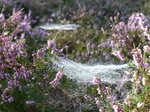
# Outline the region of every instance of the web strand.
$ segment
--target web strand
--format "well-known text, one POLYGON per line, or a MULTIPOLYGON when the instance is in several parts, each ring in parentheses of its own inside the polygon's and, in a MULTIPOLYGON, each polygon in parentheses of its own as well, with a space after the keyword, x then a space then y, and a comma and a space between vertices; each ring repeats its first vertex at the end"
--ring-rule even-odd
POLYGON ((99 65, 101 64, 93 65, 77 63, 68 59, 64 59, 60 57, 56 57, 59 59, 52 59, 52 61, 55 65, 54 69, 57 70, 61 70, 63 67, 64 72, 66 76, 72 79, 75 79, 80 82, 92 82, 92 81, 94 77, 98 77, 102 79, 103 82, 113 83, 117 83, 127 81, 130 79, 126 78, 126 74, 123 72, 125 72, 125 68, 129 67, 128 66, 127 64, 117 65, 110 64, 108 65, 99 65))

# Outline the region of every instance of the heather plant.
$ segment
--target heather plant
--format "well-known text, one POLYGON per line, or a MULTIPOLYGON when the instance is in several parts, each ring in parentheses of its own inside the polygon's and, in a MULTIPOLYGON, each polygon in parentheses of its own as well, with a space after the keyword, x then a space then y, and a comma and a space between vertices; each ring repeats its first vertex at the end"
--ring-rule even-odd
POLYGON ((132 49, 139 46, 139 44, 141 48, 145 45, 149 45, 149 35, 150 37, 149 28, 149 23, 147 18, 141 13, 133 13, 131 17, 129 17, 127 25, 125 22, 117 22, 119 15, 118 15, 111 19, 113 22, 114 23, 110 26, 112 27, 111 32, 108 33, 109 37, 104 43, 101 43, 101 45, 105 45, 101 47, 102 49, 106 47, 110 48, 112 53, 115 55, 118 55, 121 60, 125 60, 125 57, 132 58, 130 53, 132 49), (117 50, 119 49, 120 51, 117 50), (119 52, 121 51, 122 53, 119 52))
POLYGON ((111 50, 118 49, 112 53, 116 56, 121 60, 124 61, 131 63, 130 66, 129 71, 127 72, 131 79, 132 87, 132 91, 128 93, 126 97, 123 102, 114 101, 117 99, 112 99, 116 97, 111 96, 111 97, 108 95, 113 95, 111 90, 109 87, 105 87, 101 86, 102 81, 100 79, 96 78, 93 83, 99 85, 97 89, 98 91, 99 96, 96 100, 96 104, 100 107, 100 112, 106 111, 123 112, 135 111, 140 112, 144 111, 147 112, 149 111, 149 106, 150 102, 148 96, 149 98, 149 58, 148 60, 149 54, 149 26, 148 21, 144 16, 144 15, 140 13, 135 13, 137 14, 134 14, 129 18, 128 27, 124 24, 126 23, 121 22, 116 26, 115 27, 116 33, 112 34, 116 36, 115 37, 114 39, 107 40, 113 43, 111 47, 113 49, 111 50), (125 54, 121 51, 124 51, 128 57, 125 58, 125 54), (103 104, 107 104, 106 108, 103 104), (123 27, 118 27, 118 25, 122 26, 123 27), (133 61, 129 60, 133 58, 133 61), (127 49, 128 45, 130 48, 127 49), (142 47, 143 51, 140 49, 142 47), (130 38, 131 39, 133 40, 131 42, 130 38), (132 30, 132 34, 130 34, 131 32, 132 30), (138 39, 138 41, 135 40, 138 39), (124 38, 127 37, 129 38, 124 38), (125 42, 124 44, 122 43, 125 42), (133 48, 136 47, 138 48, 133 48))
MULTIPOLYGON (((29 79, 29 75, 31 74, 31 71, 28 70, 23 63, 24 62, 28 63, 29 62, 24 59, 27 57, 27 54, 24 49, 24 39, 23 35, 22 37, 18 39, 15 39, 16 34, 21 32, 20 30, 18 33, 19 26, 17 30, 14 29, 18 24, 16 26, 16 23, 20 21, 20 18, 21 10, 13 15, 8 19, 1 22, 1 60, 1 67, 0 65, 1 71, 1 104, 6 104, 9 102, 13 102, 14 100, 14 95, 13 97, 12 92, 15 88, 19 88, 22 89, 22 85, 20 81, 21 80, 24 78, 28 83, 29 79), (20 57, 20 61, 19 59, 20 57)), ((5 110, 6 108, 7 112, 9 109, 7 110, 7 107, 1 105, 1 109, 5 110)))
MULTIPOLYGON (((139 44, 144 45, 149 44, 149 23, 147 18, 141 13, 135 13, 128 19, 128 23, 122 22, 118 22, 119 20, 119 12, 116 17, 110 18, 112 22, 111 26, 111 30, 110 30, 102 28, 100 33, 96 28, 87 27, 85 31, 85 28, 79 28, 78 30, 72 31, 56 31, 50 32, 50 36, 48 38, 52 39, 56 42, 58 50, 59 49, 63 49, 64 56, 63 57, 69 58, 77 61, 84 62, 94 62, 103 60, 109 62, 109 61, 114 62, 118 60, 116 58, 112 56, 112 52, 114 54, 118 52, 119 53, 118 49, 122 50, 122 61, 126 59, 124 58, 127 56, 131 58, 132 58, 130 53, 132 49, 139 46, 139 44), (56 36, 54 35, 55 33, 54 32, 58 33, 57 34, 56 36), (56 38, 51 38, 54 37, 56 38)), ((89 26, 92 24, 89 20, 89 26)), ((84 24, 82 21, 80 24, 84 24)))
MULTIPOLYGON (((0 57, 1 58, 0 65, 0 95, 1 93, 0 102, 1 102, 0 107, 0 111, 4 111, 8 112, 13 111, 59 111, 59 110, 63 111, 67 111, 71 109, 75 111, 80 109, 79 107, 83 108, 88 110, 88 106, 79 104, 81 102, 80 98, 83 97, 79 95, 73 96, 68 92, 68 87, 72 86, 72 90, 74 87, 78 88, 71 80, 63 76, 63 69, 57 73, 52 69, 54 67, 48 58, 52 56, 56 53, 61 53, 62 51, 56 50, 56 45, 55 41, 48 40, 42 47, 35 43, 39 43, 42 41, 36 42, 35 36, 44 40, 43 33, 39 32, 43 30, 34 29, 34 33, 28 26, 30 24, 19 25, 25 22, 24 16, 22 16, 21 10, 12 15, 10 18, 6 19, 2 18, 1 26, 0 39, 0 50, 1 48, 0 57), (30 46, 30 41, 35 44, 37 48, 32 50, 30 46), (61 86, 58 84, 62 82, 65 83, 61 86), (75 109, 77 106, 74 105, 78 105, 78 108, 79 109, 75 109), (65 100, 68 103, 64 103, 64 98, 65 100), (30 31, 31 33, 33 35, 30 35, 30 31), (55 74, 57 75, 50 75, 55 74), (60 90, 59 85, 61 88, 60 90)), ((29 21, 31 19, 26 19, 26 22, 29 21)))
POLYGON ((150 99, 149 98, 149 84, 150 80, 149 75, 149 62, 148 58, 149 54, 149 46, 144 46, 143 52, 142 54, 142 50, 138 48, 133 49, 131 53, 132 53, 133 59, 132 65, 129 67, 133 69, 131 71, 131 69, 127 72, 130 77, 131 77, 130 81, 132 82, 132 91, 127 93, 126 97, 125 97, 123 102, 118 102, 112 93, 111 89, 108 87, 104 87, 100 85, 102 85, 102 81, 100 79, 96 78, 94 79, 93 83, 98 85, 97 91, 98 91, 99 96, 100 97, 96 98, 96 103, 100 108, 100 112, 106 111, 119 112, 127 112, 131 111, 138 112, 148 112, 149 110, 150 99))
POLYGON ((29 28, 25 29, 24 28, 28 27, 28 24, 23 24, 24 22, 28 22, 23 18, 21 18, 21 11, 23 10, 21 10, 15 13, 7 19, 2 18, 1 20, 0 39, 0 60, 1 58, 0 65, 0 90, 1 88, 0 95, 1 93, 0 102, 1 102, 0 107, 0 111, 32 111, 39 111, 42 109, 40 108, 45 109, 44 105, 48 105, 48 102, 44 102, 46 101, 46 97, 45 93, 41 93, 49 88, 54 87, 53 85, 57 86, 61 77, 56 77, 56 79, 54 75, 51 76, 50 74, 55 74, 48 62, 46 63, 44 60, 43 55, 44 57, 46 51, 49 47, 49 45, 42 48, 38 50, 37 49, 37 53, 33 54, 34 58, 33 62, 31 57, 30 59, 27 55, 31 55, 26 52, 27 50, 25 46, 27 45, 25 41, 26 40, 25 36, 26 32, 24 31, 29 31, 30 29, 29 28), (49 83, 53 80, 58 83, 49 83))
MULTIPOLYGON (((138 10, 139 7, 133 8, 128 7, 126 8, 122 8, 126 6, 125 4, 129 5, 128 1, 125 3, 121 1, 106 1, 96 0, 95 2, 87 1, 89 0, 83 1, 74 0, 70 1, 52 1, 54 0, 48 1, 44 0, 46 1, 35 0, 35 5, 33 5, 33 1, 15 2, 15 7, 19 8, 23 6, 24 7, 26 12, 31 12, 27 10, 32 10, 32 15, 38 21, 34 21, 30 19, 30 23, 31 25, 36 24, 40 21, 42 22, 46 22, 46 21, 50 22, 63 23, 75 23, 79 24, 83 27, 85 27, 82 29, 80 29, 76 32, 67 32, 63 31, 58 33, 56 42, 58 46, 57 47, 56 52, 58 51, 62 51, 62 49, 64 49, 62 55, 71 59, 83 62, 93 62, 99 60, 105 60, 107 61, 114 60, 109 52, 111 52, 111 48, 108 47, 108 46, 113 44, 113 42, 112 41, 110 45, 110 42, 103 43, 108 37, 110 41, 112 38, 110 39, 111 33, 110 35, 108 34, 109 30, 105 32, 100 31, 101 25, 105 28, 110 28, 109 25, 105 24, 106 23, 110 23, 110 17, 113 16, 119 12, 120 12, 120 19, 118 20, 124 20, 129 16, 131 12, 138 10), (41 16, 40 11, 34 6, 40 7, 41 10, 43 14, 41 16), (61 38, 64 34, 65 38, 61 38), (95 45, 94 49, 92 46, 95 44, 95 45), (46 18, 50 18, 47 21, 46 18), (72 42, 69 42, 71 38, 72 42), (90 49, 92 51, 89 53, 90 49), (81 32, 81 35, 78 33, 81 32), (80 38, 84 37, 84 39, 80 38), (95 7, 92 6, 94 5, 95 7)), ((37 29, 33 30, 29 32, 28 31, 29 35, 26 42, 27 44, 28 42, 27 47, 31 47, 26 51, 31 54, 32 51, 33 53, 38 49, 37 45, 37 43, 40 49, 45 42, 46 44, 45 37, 46 32, 42 31, 43 30, 37 32, 42 33, 37 35, 43 35, 43 39, 39 39, 35 34, 36 34, 37 29), (34 43, 36 44, 29 44, 31 43, 35 42, 34 43), (35 38, 38 41, 34 41, 35 38)), ((50 34, 51 40, 54 36, 55 38, 55 33, 57 33, 57 31, 51 32, 50 30, 50 34)), ((138 5, 141 3, 144 4, 144 2, 140 1, 138 1, 140 2, 130 1, 138 5)), ((4 1, 5 5, 7 6, 6 10, 8 10, 10 6, 4 1)), ((116 32, 114 27, 113 26, 112 30, 114 33, 116 32)), ((132 42, 130 42, 131 44, 126 48, 129 49, 132 44, 132 42)), ((115 35, 118 35, 116 34, 112 35, 112 37, 116 38, 115 35)), ((31 13, 30 16, 31 18, 31 13)), ((122 41, 124 40, 119 40, 122 41)))

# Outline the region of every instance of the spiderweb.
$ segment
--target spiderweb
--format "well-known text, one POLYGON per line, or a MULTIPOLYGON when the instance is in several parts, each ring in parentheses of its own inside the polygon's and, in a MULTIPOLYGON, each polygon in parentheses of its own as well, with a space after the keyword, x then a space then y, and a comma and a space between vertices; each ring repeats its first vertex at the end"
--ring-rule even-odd
POLYGON ((117 65, 110 64, 108 65, 94 64, 96 65, 85 64, 77 63, 68 59, 60 58, 62 57, 57 57, 52 59, 53 64, 55 64, 54 69, 57 70, 61 70, 63 67, 64 73, 68 78, 75 79, 79 82, 92 82, 94 77, 102 78, 100 79, 104 82, 113 83, 117 83, 126 81, 130 80, 125 76, 127 75, 123 72, 125 72, 125 68, 129 67, 128 66, 127 64, 117 65))

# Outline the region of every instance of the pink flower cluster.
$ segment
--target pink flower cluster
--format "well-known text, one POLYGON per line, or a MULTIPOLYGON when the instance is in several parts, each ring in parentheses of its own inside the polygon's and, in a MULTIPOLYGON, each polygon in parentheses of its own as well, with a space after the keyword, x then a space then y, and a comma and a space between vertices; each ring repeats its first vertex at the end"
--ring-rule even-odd
POLYGON ((96 76, 93 81, 93 84, 97 85, 102 83, 101 79, 100 78, 96 78, 96 76))
POLYGON ((103 108, 99 109, 99 112, 103 112, 105 110, 106 111, 111 110, 113 105, 116 100, 116 97, 112 94, 111 89, 110 87, 103 87, 99 85, 99 87, 97 89, 99 97, 94 99, 96 100, 94 101, 97 101, 94 103, 98 104, 96 105, 103 108), (105 106, 106 105, 108 106, 105 106))
POLYGON ((1 88, 1 92, 2 102, 0 103, 12 102, 15 100, 12 95, 12 92, 14 88, 20 88, 21 91, 22 85, 23 87, 21 80, 23 80, 27 82, 30 82, 30 75, 33 73, 25 67, 22 61, 18 61, 21 59, 23 59, 27 58, 27 53, 25 49, 25 35, 26 34, 22 33, 22 25, 19 24, 22 22, 21 13, 22 10, 21 10, 17 12, 13 12, 13 15, 9 18, 7 20, 3 18, 0 18, 0 21, 2 21, 4 22, 0 24, 2 29, 3 29, 2 33, 0 35, 0 80, 3 81, 1 88))
POLYGON ((149 41, 150 39, 150 33, 149 35, 150 29, 149 31, 150 25, 148 19, 146 18, 144 14, 140 13, 133 13, 129 19, 128 21, 127 28, 128 26, 128 30, 135 31, 140 31, 144 32, 140 35, 138 36, 144 37, 142 36, 146 36, 149 41))
POLYGON ((137 107, 140 108, 145 105, 145 103, 141 103, 141 102, 137 104, 137 107))
POLYGON ((131 53, 133 54, 133 59, 136 66, 139 67, 145 68, 144 61, 142 54, 142 53, 141 49, 135 48, 137 49, 133 49, 131 53))
MULTIPOLYGON (((149 86, 149 75, 150 77, 149 72, 149 60, 147 63, 147 57, 150 50, 148 49, 150 49, 148 45, 147 45, 143 47, 143 51, 144 51, 142 54, 142 50, 138 48, 132 50, 133 57, 134 63, 136 66, 135 65, 135 70, 134 70, 131 72, 132 76, 131 81, 133 84, 133 89, 131 94, 127 96, 124 100, 124 103, 129 106, 129 108, 133 105, 133 101, 136 99, 132 96, 135 95, 140 95, 136 97, 140 98, 138 97, 144 98, 144 101, 143 99, 137 103, 137 106, 138 110, 143 107, 145 108, 147 107, 147 103, 145 103, 149 101, 148 100, 146 96, 148 96, 149 93, 148 92, 146 88, 149 86), (146 55, 141 55, 144 53, 146 55), (141 96, 143 95, 143 92, 145 96, 141 96)), ((137 109, 134 109, 133 112, 138 112, 137 109)))
POLYGON ((36 102, 34 101, 26 101, 26 104, 31 105, 32 105, 36 102))
MULTIPOLYGON (((142 110, 143 108, 147 109, 147 105, 149 101, 147 98, 150 95, 148 95, 149 90, 146 88, 149 87, 149 68, 149 59, 148 61, 150 49, 149 45, 147 45, 143 47, 143 51, 145 52, 142 52, 142 50, 138 48, 136 48, 131 51, 133 58, 133 63, 135 66, 134 70, 131 70, 131 69, 127 72, 126 72, 129 76, 130 74, 131 81, 133 84, 132 92, 128 95, 127 96, 124 100, 123 104, 117 103, 114 104, 114 102, 115 101, 108 100, 111 102, 113 102, 113 103, 111 103, 112 109, 113 107, 114 112, 126 112, 127 109, 132 110, 132 112, 139 112, 136 110, 144 111, 142 110), (142 100, 138 102, 134 102, 138 99, 142 98, 142 100), (134 104, 136 104, 136 107, 133 107, 134 104), (143 92, 144 94, 146 96, 143 96, 143 92), (123 106, 124 105, 126 106, 123 106)), ((108 92, 109 89, 106 89, 108 91, 103 91, 104 89, 102 88, 98 88, 98 93, 100 96, 101 97, 109 99, 112 99, 112 94, 107 94, 110 93, 112 92, 108 92)), ((117 50, 114 54, 122 60, 122 56, 119 55, 121 55, 119 51, 118 53, 117 50)), ((102 102, 104 99, 101 101, 96 99, 96 103, 97 105, 102 104, 102 102)))
POLYGON ((128 96, 124 99, 124 103, 129 106, 130 106, 133 98, 129 95, 126 95, 128 96))
POLYGON ((51 84, 53 88, 57 88, 56 87, 59 83, 59 82, 63 75, 63 71, 59 71, 56 75, 55 79, 49 83, 51 84))
POLYGON ((150 51, 150 47, 147 45, 143 47, 144 52, 147 53, 150 51))
POLYGON ((54 41, 48 40, 47 43, 47 49, 51 48, 56 46, 56 42, 54 41))
POLYGON ((7 84, 6 88, 4 88, 2 89, 2 93, 1 95, 5 103, 6 102, 10 102, 14 101, 12 96, 7 94, 15 87, 21 87, 19 80, 20 79, 26 79, 24 80, 29 81, 29 76, 31 73, 30 71, 26 70, 26 68, 19 63, 17 59, 21 57, 27 57, 26 51, 25 53, 24 50, 24 41, 20 40, 16 41, 18 42, 13 42, 10 40, 14 37, 11 37, 7 36, 9 37, 1 38, 0 55, 0 80, 6 80, 7 84), (11 73, 9 71, 10 69, 11 73))
POLYGON ((1 38, 0 54, 0 60, 4 60, 1 62, 0 61, 1 65, 0 66, 1 70, 7 68, 12 67, 18 65, 20 64, 18 64, 16 59, 21 56, 25 57, 28 55, 23 51, 24 47, 24 41, 22 40, 18 40, 18 42, 13 42, 10 40, 14 37, 10 36, 8 36, 4 38, 3 39, 1 35, 0 39, 1 38))
POLYGON ((124 55, 120 52, 122 51, 114 51, 112 54, 117 57, 121 60, 124 61, 125 59, 124 55))
POLYGON ((36 60, 44 57, 45 55, 45 51, 48 49, 45 48, 43 48, 39 50, 38 49, 36 53, 32 54, 34 62, 35 60, 36 62, 36 60))
POLYGON ((145 16, 144 14, 140 13, 134 13, 129 17, 127 27, 128 25, 128 29, 135 31, 137 30, 140 31, 148 31, 149 24, 148 20, 145 16))
MULTIPOLYGON (((133 48, 136 47, 141 43, 141 44, 145 44, 145 43, 149 45, 150 41, 150 25, 147 18, 141 13, 134 13, 130 18, 129 16, 128 22, 126 25, 125 22, 119 22, 119 23, 112 26, 111 38, 108 38, 106 42, 102 43, 102 44, 106 43, 107 45, 107 47, 109 47, 114 51, 119 48, 119 50, 121 50, 124 55, 126 55, 130 56, 131 55, 130 53, 133 48)), ((115 54, 122 60, 124 60, 124 58, 120 56, 119 51, 117 54, 117 52, 113 54, 115 54)))
POLYGON ((123 107, 122 107, 120 103, 119 103, 115 105, 113 105, 114 112, 125 112, 123 107))

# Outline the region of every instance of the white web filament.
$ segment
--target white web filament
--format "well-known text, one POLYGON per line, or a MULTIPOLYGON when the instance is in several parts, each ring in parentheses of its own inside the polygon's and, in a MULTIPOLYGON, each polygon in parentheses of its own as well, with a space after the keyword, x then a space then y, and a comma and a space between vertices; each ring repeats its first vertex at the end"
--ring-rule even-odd
POLYGON ((57 57, 57 59, 52 59, 53 64, 55 64, 54 70, 59 70, 63 68, 64 72, 64 74, 68 77, 72 79, 75 79, 80 82, 92 82, 94 77, 95 77, 102 78, 100 79, 104 82, 113 83, 118 83, 130 80, 125 76, 127 75, 123 72, 125 72, 125 68, 129 67, 128 66, 127 64, 117 65, 110 64, 108 65, 99 65, 101 64, 93 65, 77 63, 68 59, 64 59, 60 57, 57 57))

